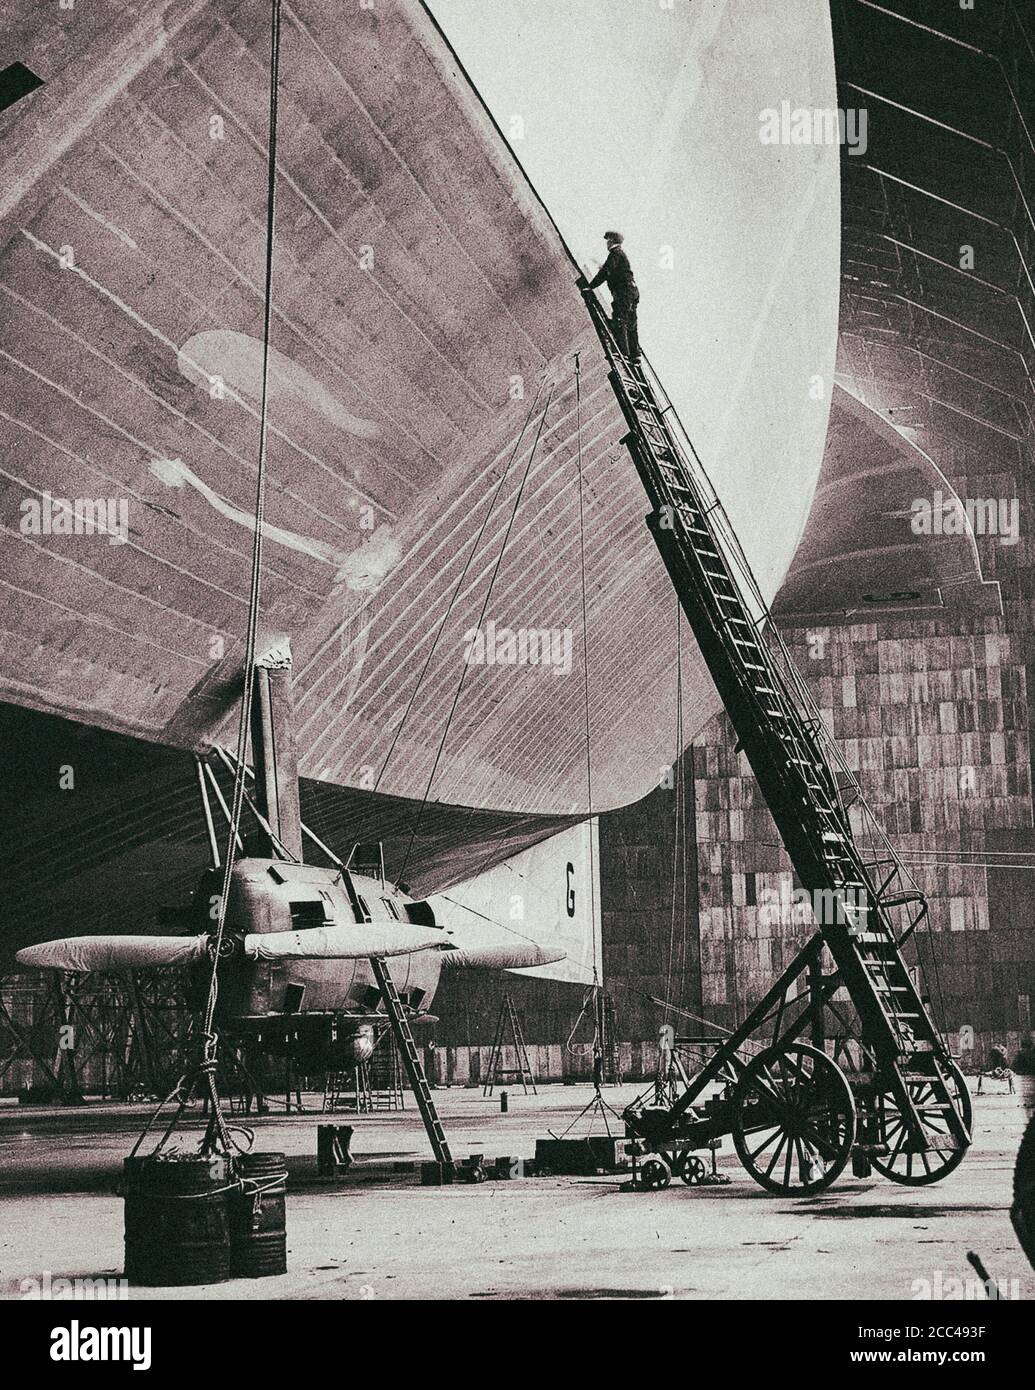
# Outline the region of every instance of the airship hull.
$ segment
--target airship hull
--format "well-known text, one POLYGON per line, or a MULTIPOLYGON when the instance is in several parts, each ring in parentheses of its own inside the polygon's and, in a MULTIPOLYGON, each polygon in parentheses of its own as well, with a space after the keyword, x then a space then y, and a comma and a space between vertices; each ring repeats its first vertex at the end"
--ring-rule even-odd
MULTIPOLYGON (((425 8, 410 0, 357 9, 346 26, 325 0, 301 0, 285 17, 282 45, 261 641, 290 637, 295 660, 300 772, 348 788, 512 813, 568 817, 627 804, 647 792, 672 754, 677 607, 643 523, 643 492, 621 441, 625 429, 575 279, 579 271, 546 208, 425 8), (587 717, 595 767, 591 808, 584 755, 587 717)), ((0 699, 199 753, 231 739, 244 639, 261 399, 268 9, 256 4, 169 3, 54 29, 26 19, 12 41, 43 84, 4 114, 1 346, 4 530, 0 546, 5 613, 0 699)), ((691 25, 682 40, 704 63, 673 138, 731 142, 724 213, 750 208, 758 250, 733 275, 714 236, 711 253, 728 279, 728 321, 713 320, 711 350, 689 354, 699 400, 725 400, 701 425, 709 461, 770 597, 792 558, 819 470, 833 359, 837 285, 837 150, 771 159, 758 143, 754 97, 773 61, 753 21, 737 40, 737 3, 718 29, 691 25), (741 90, 736 119, 723 135, 724 105, 741 90), (789 381, 801 387, 799 404, 777 408, 789 381)), ((833 95, 828 27, 809 19, 773 29, 804 92, 833 95)), ((683 631, 685 737, 718 707, 713 691, 683 631)), ((664 171, 674 206, 695 204, 692 171, 664 171)))

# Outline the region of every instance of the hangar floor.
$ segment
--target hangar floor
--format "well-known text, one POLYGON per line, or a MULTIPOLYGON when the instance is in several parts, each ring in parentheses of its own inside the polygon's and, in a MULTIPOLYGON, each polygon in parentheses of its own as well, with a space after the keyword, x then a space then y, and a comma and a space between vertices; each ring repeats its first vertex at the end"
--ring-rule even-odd
MULTIPOLYGON (((1014 1239, 1008 1216, 1014 1158, 1023 1128, 1023 1111, 1013 1095, 975 1096, 975 1141, 966 1162, 938 1186, 916 1189, 846 1176, 816 1199, 769 1198, 744 1175, 731 1153, 720 1160, 733 1180, 728 1188, 690 1189, 677 1182, 661 1193, 627 1193, 615 1177, 535 1179, 422 1189, 411 1172, 387 1175, 387 1161, 424 1158, 428 1151, 416 1112, 336 1119, 356 1126, 352 1175, 333 1187, 315 1180, 315 1126, 328 1118, 317 1113, 257 1120, 256 1148, 285 1150, 291 1156, 288 1213, 289 1273, 284 1277, 183 1290, 129 1290, 128 1297, 299 1299, 531 1298, 874 1299, 986 1296, 966 1258, 974 1250, 1009 1297, 1035 1296, 1035 1279, 1014 1239), (364 1176, 363 1160, 379 1168, 364 1176)), ((0 1109, 0 1296, 22 1298, 28 1279, 117 1276, 122 1267, 122 1212, 112 1185, 147 1112, 139 1107, 93 1106, 75 1110, 0 1109)), ((589 1098, 589 1088, 552 1086, 536 1097, 512 1096, 509 1114, 474 1090, 439 1090, 436 1102, 455 1153, 532 1155, 536 1138, 565 1128, 589 1098)), ((635 1091, 626 1088, 605 1093, 617 1110, 635 1091)))

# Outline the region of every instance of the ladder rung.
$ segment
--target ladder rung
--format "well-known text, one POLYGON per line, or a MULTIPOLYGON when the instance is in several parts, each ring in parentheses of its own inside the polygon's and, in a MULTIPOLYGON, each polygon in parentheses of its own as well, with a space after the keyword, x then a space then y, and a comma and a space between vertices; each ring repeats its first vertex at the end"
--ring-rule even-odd
POLYGON ((906 968, 900 957, 881 957, 876 959, 871 963, 875 966, 880 966, 885 972, 891 967, 897 967, 904 973, 906 968))
POLYGON ((880 897, 879 902, 882 907, 894 908, 914 902, 925 902, 926 900, 923 894, 917 891, 915 892, 905 892, 893 895, 880 897))

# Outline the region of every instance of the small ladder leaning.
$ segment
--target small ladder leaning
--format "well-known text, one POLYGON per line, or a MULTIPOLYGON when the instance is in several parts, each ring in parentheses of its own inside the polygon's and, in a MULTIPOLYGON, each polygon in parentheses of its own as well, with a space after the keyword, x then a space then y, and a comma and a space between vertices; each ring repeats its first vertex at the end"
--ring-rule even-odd
POLYGON ((403 1063, 410 1087, 415 1097, 436 1161, 444 1167, 452 1169, 454 1165, 450 1149, 434 1103, 417 1048, 403 1005, 385 960, 371 957, 371 966, 383 999, 398 1051, 403 1063))

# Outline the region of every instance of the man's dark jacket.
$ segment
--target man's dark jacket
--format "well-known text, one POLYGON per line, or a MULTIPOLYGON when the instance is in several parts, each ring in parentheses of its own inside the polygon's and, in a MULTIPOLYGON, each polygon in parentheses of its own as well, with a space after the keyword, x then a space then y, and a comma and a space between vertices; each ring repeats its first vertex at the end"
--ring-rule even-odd
POLYGON ((606 281, 614 302, 623 305, 635 305, 638 301, 639 295, 628 256, 620 246, 613 246, 610 251, 602 267, 590 282, 590 288, 596 288, 606 281))

